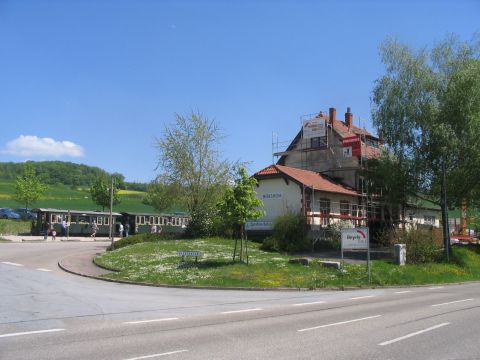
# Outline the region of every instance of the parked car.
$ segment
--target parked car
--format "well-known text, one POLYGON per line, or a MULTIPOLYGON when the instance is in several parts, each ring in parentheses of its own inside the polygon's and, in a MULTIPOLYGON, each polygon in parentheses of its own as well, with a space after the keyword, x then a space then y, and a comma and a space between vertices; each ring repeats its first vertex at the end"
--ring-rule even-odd
POLYGON ((25 208, 17 208, 19 209, 15 209, 15 212, 20 215, 21 218, 25 220, 36 220, 37 218, 37 214, 31 211, 31 209, 25 208))
POLYGON ((20 215, 13 211, 12 209, 8 208, 0 208, 0 218, 3 219, 19 219, 21 218, 20 215))

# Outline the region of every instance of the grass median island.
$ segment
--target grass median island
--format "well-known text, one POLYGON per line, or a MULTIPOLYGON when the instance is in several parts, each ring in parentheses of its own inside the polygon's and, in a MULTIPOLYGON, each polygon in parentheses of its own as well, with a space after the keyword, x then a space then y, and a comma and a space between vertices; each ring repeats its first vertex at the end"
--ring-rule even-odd
POLYGON ((267 252, 260 249, 259 244, 249 242, 249 265, 232 261, 234 241, 226 239, 213 238, 209 239, 179 240, 160 240, 129 245, 97 256, 95 261, 100 265, 117 271, 104 276, 113 279, 154 284, 226 287, 289 288, 338 288, 356 286, 360 287, 398 285, 413 285, 480 280, 480 250, 471 247, 454 248, 455 263, 435 263, 420 265, 397 266, 386 260, 376 260, 372 262, 372 284, 368 283, 366 265, 346 264, 344 272, 334 269, 321 267, 315 259, 310 265, 291 264, 287 261, 295 257, 272 252, 267 252), (204 254, 196 264, 193 257, 183 264, 176 251, 199 251, 204 254))

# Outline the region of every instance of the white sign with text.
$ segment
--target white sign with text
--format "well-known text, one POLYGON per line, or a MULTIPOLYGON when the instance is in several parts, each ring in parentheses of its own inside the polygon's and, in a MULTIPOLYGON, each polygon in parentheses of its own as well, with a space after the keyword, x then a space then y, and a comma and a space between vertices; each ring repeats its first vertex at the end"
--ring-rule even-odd
POLYGON ((359 227, 361 228, 345 229, 341 229, 341 235, 342 249, 369 249, 369 229, 365 227, 359 227))

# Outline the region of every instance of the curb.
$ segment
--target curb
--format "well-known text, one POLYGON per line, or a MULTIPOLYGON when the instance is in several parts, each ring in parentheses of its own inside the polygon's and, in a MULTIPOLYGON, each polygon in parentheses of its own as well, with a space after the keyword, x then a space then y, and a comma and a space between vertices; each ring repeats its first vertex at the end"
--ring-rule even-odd
MULTIPOLYGON (((296 292, 319 291, 332 291, 355 290, 362 290, 362 288, 347 288, 343 289, 331 288, 318 289, 296 288, 270 288, 226 287, 203 286, 181 285, 154 284, 152 283, 136 282, 124 280, 111 279, 82 273, 70 269, 63 264, 61 259, 58 263, 59 268, 69 273, 80 276, 103 281, 115 283, 133 285, 154 287, 167 288, 195 289, 204 290, 228 290, 251 291, 285 291, 296 292)), ((114 272, 116 270, 109 269, 105 267, 97 265, 92 258, 92 263, 101 268, 107 270, 114 272)))
MULTIPOLYGON (((468 284, 480 284, 480 281, 471 281, 451 283, 438 283, 416 285, 377 286, 379 287, 354 287, 334 288, 320 288, 316 289, 300 288, 262 288, 240 287, 227 287, 180 285, 157 284, 124 280, 106 278, 82 273, 70 269, 63 264, 63 259, 58 262, 59 268, 66 272, 80 276, 107 282, 131 285, 154 287, 165 288, 186 289, 211 290, 227 290, 250 291, 271 291, 306 292, 323 291, 327 292, 332 291, 348 291, 357 290, 378 289, 401 288, 413 288, 437 286, 461 285, 468 284)), ((117 271, 104 266, 98 265, 95 261, 95 257, 93 257, 92 262, 95 266, 113 272, 117 271)))

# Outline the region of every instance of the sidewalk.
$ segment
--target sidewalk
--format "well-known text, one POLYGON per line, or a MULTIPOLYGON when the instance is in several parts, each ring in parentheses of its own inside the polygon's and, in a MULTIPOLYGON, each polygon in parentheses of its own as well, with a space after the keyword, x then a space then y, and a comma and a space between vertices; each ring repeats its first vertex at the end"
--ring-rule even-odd
POLYGON ((94 264, 93 259, 98 254, 98 249, 91 249, 90 251, 76 254, 67 257, 62 259, 58 262, 58 266, 63 270, 70 273, 82 276, 96 278, 102 275, 106 274, 111 273, 111 271, 101 268, 94 264))
MULTIPOLYGON (((77 252, 62 259, 58 262, 58 266, 63 270, 70 273, 82 276, 96 278, 105 274, 111 273, 111 271, 101 268, 94 264, 93 259, 99 252, 98 246, 88 249, 84 249, 77 252)), ((99 246, 104 246, 105 248, 109 245, 111 240, 107 237, 97 237, 94 239, 88 236, 86 237, 65 237, 57 236, 55 241, 50 235, 46 241, 43 236, 19 235, 2 235, 1 238, 17 243, 27 242, 28 243, 58 243, 79 242, 98 243, 99 246)))
POLYGON ((111 240, 107 237, 96 237, 95 239, 88 236, 81 237, 79 236, 72 236, 68 237, 56 236, 56 240, 52 240, 52 237, 50 236, 45 240, 43 236, 21 235, 0 235, 0 238, 14 242, 61 242, 59 241, 66 242, 70 241, 81 242, 108 242, 111 240))

